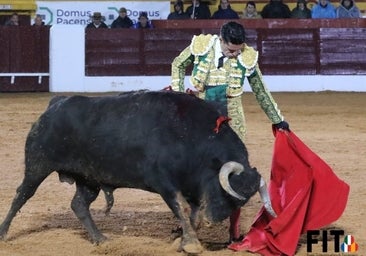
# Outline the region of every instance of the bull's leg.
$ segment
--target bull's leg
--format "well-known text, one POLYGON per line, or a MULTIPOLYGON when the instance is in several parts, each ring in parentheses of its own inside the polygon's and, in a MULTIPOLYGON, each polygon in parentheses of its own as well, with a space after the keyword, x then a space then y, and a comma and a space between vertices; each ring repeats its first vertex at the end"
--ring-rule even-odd
POLYGON ((241 241, 242 239, 240 232, 240 216, 241 210, 240 208, 238 209, 233 211, 231 215, 230 216, 230 225, 229 230, 230 242, 241 241))
MULTIPOLYGON (((202 218, 200 218, 199 213, 199 206, 197 206, 194 204, 190 204, 190 207, 183 210, 186 212, 190 212, 190 220, 191 224, 195 231, 201 227, 201 224, 202 218)), ((182 235, 182 228, 180 225, 176 227, 178 228, 172 230, 172 237, 174 238, 181 237, 182 235)))
POLYGON ((9 229, 11 223, 16 214, 27 201, 28 199, 32 197, 41 183, 49 174, 41 176, 25 171, 25 176, 23 180, 21 185, 18 187, 10 209, 4 221, 0 226, 0 238, 1 240, 5 239, 7 233, 9 229))
POLYGON ((175 194, 175 198, 173 193, 164 193, 163 198, 175 215, 180 221, 180 225, 182 229, 182 234, 181 249, 188 253, 196 254, 202 252, 203 248, 201 244, 198 239, 196 232, 191 223, 190 215, 190 211, 187 211, 187 209, 190 209, 190 206, 183 196, 179 193, 175 194))
POLYGON ((71 207, 75 214, 82 223, 88 232, 90 236, 92 241, 97 244, 107 239, 98 229, 92 219, 89 209, 90 205, 97 197, 99 193, 100 189, 92 187, 86 185, 81 182, 76 182, 76 192, 72 201, 71 207))
POLYGON ((113 197, 114 188, 108 186, 104 186, 104 184, 101 188, 103 191, 105 196, 106 204, 105 214, 108 215, 109 215, 110 211, 113 206, 114 202, 114 195, 113 197))
MULTIPOLYGON (((192 226, 194 230, 199 230, 197 229, 201 228, 202 222, 202 218, 199 214, 199 207, 194 204, 190 204, 190 208, 185 208, 184 211, 187 212, 191 212, 190 214, 190 218, 191 226, 192 226)), ((172 232, 172 236, 170 236, 174 239, 182 236, 183 231, 181 225, 178 225, 177 228, 173 229, 172 232)))
POLYGON ((191 211, 190 218, 191 224, 194 228, 196 230, 200 228, 202 224, 202 216, 200 216, 199 211, 199 206, 192 204, 190 205, 191 211))

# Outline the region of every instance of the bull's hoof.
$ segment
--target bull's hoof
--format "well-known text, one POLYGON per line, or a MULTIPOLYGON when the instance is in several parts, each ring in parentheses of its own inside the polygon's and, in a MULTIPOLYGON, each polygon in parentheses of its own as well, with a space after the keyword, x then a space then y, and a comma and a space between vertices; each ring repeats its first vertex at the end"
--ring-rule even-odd
POLYGON ((107 206, 104 211, 105 216, 109 216, 110 214, 111 209, 112 207, 107 206))
POLYGON ((183 250, 185 252, 189 254, 199 254, 203 252, 204 250, 202 246, 199 241, 198 241, 190 243, 182 244, 181 247, 183 250))
POLYGON ((99 235, 98 237, 94 237, 92 240, 93 244, 97 245, 101 244, 107 240, 107 237, 103 235, 99 235))
POLYGON ((0 234, 0 241, 5 241, 6 239, 6 234, 0 234))
POLYGON ((183 250, 181 244, 181 239, 182 241, 181 237, 179 237, 175 239, 171 246, 172 250, 176 250, 178 252, 182 252, 183 250))
POLYGON ((6 228, 3 228, 2 224, 0 227, 0 241, 2 241, 6 240, 7 232, 8 231, 4 229, 6 228))

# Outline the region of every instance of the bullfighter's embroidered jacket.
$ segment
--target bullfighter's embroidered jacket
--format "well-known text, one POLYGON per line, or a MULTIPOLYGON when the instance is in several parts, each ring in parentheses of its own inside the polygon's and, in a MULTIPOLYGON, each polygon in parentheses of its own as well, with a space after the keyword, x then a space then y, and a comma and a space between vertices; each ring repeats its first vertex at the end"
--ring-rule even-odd
POLYGON ((200 92, 205 92, 206 86, 226 86, 226 97, 231 98, 240 96, 243 91, 244 78, 247 77, 252 90, 255 95, 256 99, 266 114, 273 123, 278 123, 284 120, 275 102, 263 81, 262 75, 258 65, 258 52, 245 44, 241 52, 237 58, 229 58, 224 64, 223 68, 217 68, 215 65, 215 44, 218 43, 219 37, 216 35, 206 35, 202 34, 193 37, 191 44, 187 48, 183 50, 179 56, 175 58, 172 64, 172 88, 176 91, 184 91, 184 79, 187 66, 193 63, 193 68, 190 80, 191 84, 200 92))

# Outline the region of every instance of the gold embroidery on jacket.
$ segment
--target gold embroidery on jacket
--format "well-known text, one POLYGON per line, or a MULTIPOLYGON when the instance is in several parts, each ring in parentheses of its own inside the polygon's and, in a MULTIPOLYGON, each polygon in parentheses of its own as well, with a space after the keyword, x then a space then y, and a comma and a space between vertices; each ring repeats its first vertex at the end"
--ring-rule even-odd
POLYGON ((261 107, 268 117, 272 122, 274 124, 278 123, 284 120, 284 118, 281 114, 274 100, 263 81, 262 75, 258 65, 256 65, 255 70, 255 71, 248 79, 249 82, 253 92, 255 95, 257 101, 261 107))
POLYGON ((250 47, 245 44, 240 55, 235 59, 228 59, 224 64, 223 68, 217 69, 214 64, 215 52, 214 45, 219 36, 215 35, 201 35, 193 37, 191 44, 187 48, 183 50, 179 56, 175 58, 172 64, 172 84, 173 90, 180 91, 184 91, 184 80, 186 69, 192 62, 194 64, 190 81, 195 88, 199 91, 199 97, 205 100, 205 86, 214 86, 227 85, 226 93, 228 97, 228 114, 232 119, 229 124, 244 142, 245 135, 245 122, 244 111, 241 105, 241 95, 243 91, 243 85, 245 77, 247 77, 250 85, 257 101, 272 123, 278 123, 284 119, 263 80, 261 72, 258 66, 258 53, 254 48, 250 47))

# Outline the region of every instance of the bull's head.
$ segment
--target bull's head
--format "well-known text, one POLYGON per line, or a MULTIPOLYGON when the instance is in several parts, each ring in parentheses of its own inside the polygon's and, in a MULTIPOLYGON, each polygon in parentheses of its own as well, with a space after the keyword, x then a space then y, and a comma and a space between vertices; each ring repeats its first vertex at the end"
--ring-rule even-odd
MULTIPOLYGON (((244 170, 244 166, 239 163, 231 161, 226 163, 221 167, 219 175, 219 180, 222 187, 227 193, 235 198, 239 199, 237 200, 247 201, 247 198, 244 197, 238 194, 231 186, 229 182, 229 177, 231 174, 236 175, 240 175, 244 170)), ((268 212, 270 214, 274 217, 276 217, 276 214, 272 207, 269 194, 268 193, 266 184, 263 178, 264 177, 261 177, 260 184, 258 191, 259 192, 265 208, 268 212)))

